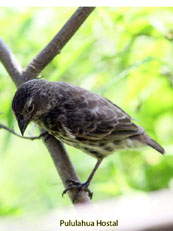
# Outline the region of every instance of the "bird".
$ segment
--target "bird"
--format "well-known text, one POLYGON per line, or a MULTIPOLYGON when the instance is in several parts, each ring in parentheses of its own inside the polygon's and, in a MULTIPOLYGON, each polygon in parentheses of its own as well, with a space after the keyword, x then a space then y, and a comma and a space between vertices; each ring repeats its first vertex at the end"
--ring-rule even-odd
POLYGON ((125 112, 125 111, 105 97, 66 82, 53 82, 42 79, 32 79, 20 85, 15 94, 12 103, 12 109, 16 117, 21 134, 23 135, 29 123, 32 122, 36 123, 39 127, 45 129, 50 134, 60 141, 68 145, 70 145, 96 158, 97 162, 93 170, 86 181, 82 184, 71 179, 67 179, 68 187, 63 191, 63 195, 70 190, 76 188, 78 194, 82 190, 87 192, 91 199, 93 194, 89 189, 89 185, 96 171, 102 162, 104 158, 120 150, 132 149, 145 146, 149 146, 162 154, 166 151, 154 140, 150 137, 142 127, 134 123, 132 117, 125 112))

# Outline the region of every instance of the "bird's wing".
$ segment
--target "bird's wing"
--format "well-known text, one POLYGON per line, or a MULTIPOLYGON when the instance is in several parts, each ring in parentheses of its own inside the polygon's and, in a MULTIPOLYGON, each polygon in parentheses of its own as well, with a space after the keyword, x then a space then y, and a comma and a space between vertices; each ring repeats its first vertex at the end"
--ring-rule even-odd
POLYGON ((108 100, 101 96, 91 93, 87 91, 83 91, 81 95, 79 93, 78 96, 71 99, 73 107, 69 110, 67 110, 67 117, 66 126, 73 135, 77 138, 81 139, 98 140, 102 139, 113 140, 119 140, 142 133, 141 128, 133 123, 130 116, 127 114, 120 108, 108 100))

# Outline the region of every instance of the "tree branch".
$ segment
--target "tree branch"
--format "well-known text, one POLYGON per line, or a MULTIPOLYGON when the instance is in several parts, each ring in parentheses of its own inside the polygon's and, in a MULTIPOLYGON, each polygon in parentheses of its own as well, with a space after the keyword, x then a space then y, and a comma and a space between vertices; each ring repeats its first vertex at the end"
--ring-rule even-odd
MULTIPOLYGON (((68 185, 66 180, 71 179, 80 182, 80 180, 76 172, 68 155, 68 154, 65 149, 63 144, 56 139, 52 136, 50 136, 48 140, 43 136, 42 138, 50 153, 55 165, 58 172, 65 187, 66 189, 68 185)), ((90 203, 90 200, 88 196, 85 192, 81 192, 79 196, 73 202, 73 199, 77 191, 75 189, 68 191, 68 194, 74 204, 86 203, 90 203)))
MULTIPOLYGON (((89 15, 94 9, 94 7, 80 7, 72 16, 59 32, 52 40, 33 60, 23 71, 20 65, 10 50, 3 41, 1 38, 0 43, 0 59, 7 71, 17 87, 21 84, 25 82, 30 79, 36 78, 38 75, 51 60, 57 55, 82 24, 86 20, 89 15)), ((76 172, 62 143, 50 135, 49 139, 45 139, 43 135, 42 138, 46 146, 49 151, 57 170, 64 185, 67 187, 67 183, 66 182, 69 178, 80 182, 76 172)), ((90 199, 86 193, 82 191, 74 202, 73 201, 76 191, 71 189, 68 193, 71 200, 74 204, 85 203, 90 203, 90 199)))
POLYGON ((0 59, 6 70, 12 79, 16 86, 19 86, 22 81, 22 77, 21 79, 22 73, 22 68, 11 51, 7 46, 4 41, 0 38, 0 59))
POLYGON ((79 7, 62 28, 57 34, 48 44, 26 67, 23 72, 23 75, 26 81, 27 80, 32 79, 37 77, 40 72, 49 64, 56 55, 60 53, 62 49, 75 33, 90 14, 94 9, 96 7, 79 7))

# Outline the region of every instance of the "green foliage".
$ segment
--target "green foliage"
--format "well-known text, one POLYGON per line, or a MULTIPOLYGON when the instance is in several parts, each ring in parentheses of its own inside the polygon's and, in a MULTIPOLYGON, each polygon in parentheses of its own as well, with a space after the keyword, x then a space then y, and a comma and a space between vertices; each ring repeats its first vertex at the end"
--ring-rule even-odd
MULTIPOLYGON (((106 159, 98 171, 90 187, 94 192, 94 201, 140 191, 144 192, 172 187, 173 175, 173 69, 172 61, 173 57, 172 43, 173 39, 173 8, 158 8, 97 8, 90 16, 64 48, 61 53, 46 67, 41 76, 52 81, 67 81, 103 95, 117 104, 137 120, 138 124, 144 127, 151 136, 166 148, 166 155, 162 156, 150 148, 137 151, 118 152, 106 159)), ((53 208, 70 204, 68 197, 60 198, 63 187, 47 151, 40 141, 26 141, 11 135, 4 130, 0 130, 0 215, 20 215, 28 213, 43 213, 53 208)), ((24 68, 31 60, 52 38, 75 10, 75 8, 1 8, 0 19, 1 24, 0 31, 1 36, 12 50, 24 68)), ((0 122, 18 130, 17 125, 11 110, 11 102, 16 88, 1 64, 0 69, 0 122)), ((87 178, 95 163, 94 159, 71 147, 67 147, 73 162, 83 182, 87 178)))

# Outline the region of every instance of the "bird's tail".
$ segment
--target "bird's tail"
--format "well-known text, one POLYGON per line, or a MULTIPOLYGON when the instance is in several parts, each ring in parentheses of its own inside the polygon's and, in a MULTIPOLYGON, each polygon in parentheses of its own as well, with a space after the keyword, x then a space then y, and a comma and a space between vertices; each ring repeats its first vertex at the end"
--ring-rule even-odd
POLYGON ((148 137, 147 141, 146 139, 146 144, 150 146, 162 154, 166 153, 165 152, 165 151, 157 142, 152 139, 153 138, 148 137))
POLYGON ((166 153, 165 152, 165 150, 155 141, 151 138, 145 133, 137 136, 136 135, 136 139, 137 139, 141 142, 146 144, 156 150, 162 154, 166 153))

